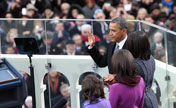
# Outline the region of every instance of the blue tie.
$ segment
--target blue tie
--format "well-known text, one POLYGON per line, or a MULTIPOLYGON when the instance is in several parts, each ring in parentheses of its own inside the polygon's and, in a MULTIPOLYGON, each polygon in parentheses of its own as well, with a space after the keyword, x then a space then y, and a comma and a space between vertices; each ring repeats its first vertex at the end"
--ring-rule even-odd
POLYGON ((119 46, 116 42, 116 46, 114 50, 114 54, 119 48, 119 46))

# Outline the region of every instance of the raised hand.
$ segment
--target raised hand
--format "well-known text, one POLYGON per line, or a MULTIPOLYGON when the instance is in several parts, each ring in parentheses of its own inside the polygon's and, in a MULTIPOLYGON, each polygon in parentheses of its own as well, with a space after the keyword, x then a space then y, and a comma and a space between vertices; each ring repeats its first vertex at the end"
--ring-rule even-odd
POLYGON ((95 44, 95 38, 93 34, 92 34, 90 30, 87 30, 88 36, 88 42, 90 47, 93 48, 95 44))

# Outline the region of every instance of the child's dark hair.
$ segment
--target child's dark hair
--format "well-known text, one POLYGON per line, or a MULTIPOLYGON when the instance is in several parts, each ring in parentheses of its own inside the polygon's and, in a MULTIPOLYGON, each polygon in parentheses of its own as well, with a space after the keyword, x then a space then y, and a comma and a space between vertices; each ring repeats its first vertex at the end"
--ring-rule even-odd
POLYGON ((91 104, 93 102, 98 102, 98 98, 101 97, 101 98, 105 98, 104 93, 104 86, 103 81, 99 79, 94 75, 90 75, 86 76, 82 83, 82 87, 83 95, 82 95, 84 99, 85 100, 89 100, 91 104))

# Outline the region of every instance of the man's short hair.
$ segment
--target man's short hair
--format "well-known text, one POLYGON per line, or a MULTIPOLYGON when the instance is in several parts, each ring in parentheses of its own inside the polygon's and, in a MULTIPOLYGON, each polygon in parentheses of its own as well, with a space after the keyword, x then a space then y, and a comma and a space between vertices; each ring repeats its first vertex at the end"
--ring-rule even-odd
POLYGON ((113 19, 112 19, 111 23, 116 23, 120 28, 121 29, 127 29, 128 28, 128 24, 126 20, 122 17, 117 17, 113 19))

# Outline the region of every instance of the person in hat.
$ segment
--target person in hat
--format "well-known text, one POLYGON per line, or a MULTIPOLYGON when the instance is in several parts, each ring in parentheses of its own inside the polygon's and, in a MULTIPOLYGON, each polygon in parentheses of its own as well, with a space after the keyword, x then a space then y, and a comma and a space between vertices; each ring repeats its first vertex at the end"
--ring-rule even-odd
POLYGON ((31 18, 40 18, 41 16, 38 12, 38 10, 33 4, 29 3, 28 5, 27 3, 26 10, 26 15, 31 18))

